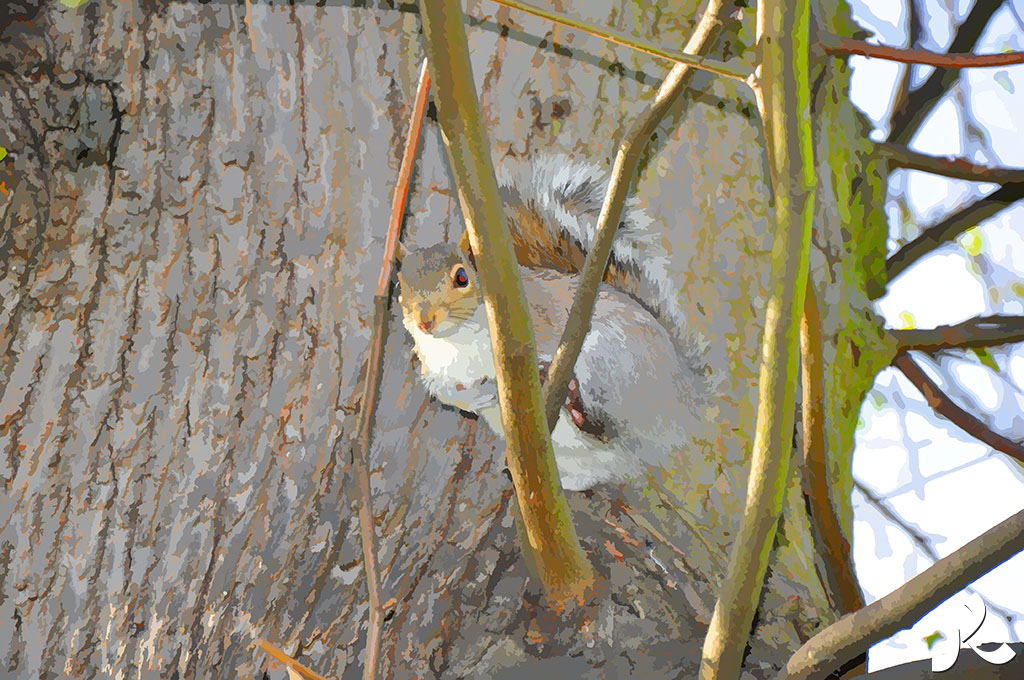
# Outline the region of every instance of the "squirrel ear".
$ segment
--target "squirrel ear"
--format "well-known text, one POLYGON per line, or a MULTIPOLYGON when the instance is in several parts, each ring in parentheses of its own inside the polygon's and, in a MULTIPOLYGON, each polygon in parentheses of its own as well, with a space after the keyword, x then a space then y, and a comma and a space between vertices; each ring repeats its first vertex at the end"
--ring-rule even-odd
POLYGON ((395 257, 397 263, 400 264, 407 252, 407 250, 399 240, 396 244, 395 257))
POLYGON ((468 229, 466 229, 461 236, 458 246, 474 269, 476 268, 475 257, 470 242, 468 229))

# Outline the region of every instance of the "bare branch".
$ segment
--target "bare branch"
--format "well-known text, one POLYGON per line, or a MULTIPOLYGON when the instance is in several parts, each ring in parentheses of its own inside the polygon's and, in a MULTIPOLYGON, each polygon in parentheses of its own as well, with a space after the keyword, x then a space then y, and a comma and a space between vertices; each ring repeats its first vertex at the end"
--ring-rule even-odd
POLYGON ((972 203, 933 226, 926 229, 917 237, 904 245, 886 261, 886 270, 890 282, 917 261, 940 246, 953 240, 961 233, 983 221, 990 218, 1005 208, 1024 198, 1024 182, 1005 185, 994 192, 972 203))
POLYGON ((291 669, 302 677, 308 678, 311 680, 327 680, 325 678, 306 666, 302 664, 275 645, 263 639, 257 639, 256 644, 257 647, 282 664, 291 669))
POLYGON ((854 571, 849 541, 844 533, 830 496, 827 465, 827 440, 825 432, 823 352, 821 334, 821 321, 813 283, 809 277, 800 329, 801 351, 803 442, 803 467, 802 484, 817 552, 823 564, 822 580, 837 611, 842 615, 864 607, 864 599, 854 571))
POLYGON ((917 170, 952 178, 978 182, 987 182, 1001 184, 1024 182, 1024 169, 1016 168, 993 168, 970 162, 964 159, 937 157, 914 151, 905 146, 889 143, 882 143, 877 148, 878 153, 888 159, 890 165, 910 169, 917 170))
POLYGON ((728 78, 746 82, 751 73, 751 68, 741 65, 736 65, 704 57, 697 51, 691 48, 692 39, 683 52, 668 49, 646 42, 628 34, 604 27, 598 26, 517 0, 491 0, 494 2, 568 27, 639 51, 700 70, 704 70, 728 78))
MULTIPOLYGON (((906 0, 906 6, 908 11, 907 22, 908 37, 907 48, 913 48, 919 44, 923 30, 921 13, 918 7, 919 0, 906 0)), ((913 65, 908 64, 904 68, 899 82, 896 87, 894 99, 891 106, 893 111, 898 111, 905 107, 911 91, 911 86, 914 70, 913 65)))
MULTIPOLYGON (((625 135, 618 149, 590 251, 587 256, 566 325, 548 370, 548 378, 544 387, 545 411, 549 428, 553 429, 568 392, 568 383, 590 325, 601 280, 606 270, 614 237, 620 221, 630 185, 642 154, 659 123, 688 85, 694 71, 686 64, 676 64, 663 82, 654 100, 640 115, 625 135)), ((685 46, 687 52, 698 55, 706 52, 726 19, 729 9, 723 0, 711 0, 695 30, 685 46)))
POLYGON ((1020 680, 1024 675, 1024 643, 1009 643, 1016 656, 1007 664, 994 664, 980 656, 972 649, 962 649, 954 665, 939 675, 931 673, 931 660, 922 660, 891 667, 868 674, 856 676, 848 680, 924 680, 938 677, 942 680, 1020 680))
POLYGON ((917 350, 929 352, 954 348, 982 348, 1014 343, 1024 342, 1024 317, 997 315, 972 319, 956 325, 941 326, 931 329, 918 329, 888 330, 889 334, 895 339, 899 351, 917 350))
POLYGON ((902 353, 892 362, 922 394, 930 407, 938 414, 945 418, 964 431, 985 444, 1024 463, 1024 444, 1009 439, 991 430, 986 424, 957 405, 951 399, 921 368, 908 353, 902 353))
MULTIPOLYGON (((959 70, 939 69, 931 75, 923 85, 910 93, 902 107, 894 111, 890 119, 890 127, 889 140, 899 144, 908 144, 921 123, 930 112, 933 104, 941 98, 959 76, 959 70)), ((959 27, 956 35, 949 47, 950 53, 971 53, 992 16, 1003 4, 1003 0, 977 0, 969 15, 959 27)))
POLYGON ((806 642, 791 658, 776 680, 823 680, 849 660, 866 651, 873 644, 911 625, 942 602, 1024 549, 1024 509, 937 562, 890 594, 842 618, 806 642))
POLYGON ((358 514, 368 598, 368 629, 363 671, 364 680, 375 679, 382 633, 383 613, 381 608, 380 577, 376 554, 369 470, 369 460, 376 409, 379 396, 388 326, 389 287, 411 175, 413 170, 430 81, 426 59, 421 68, 418 88, 410 118, 410 124, 398 180, 395 188, 383 262, 374 301, 373 326, 361 405, 362 409, 359 434, 352 457, 352 467, 359 495, 358 514))
POLYGON ((870 43, 866 41, 836 36, 823 37, 822 43, 826 53, 835 56, 858 55, 910 64, 918 64, 950 69, 1002 67, 1024 63, 1024 52, 1011 52, 984 55, 972 54, 937 53, 922 49, 901 48, 870 43))
POLYGON ((506 442, 506 460, 512 476, 530 552, 534 558, 545 593, 556 608, 584 597, 594 581, 594 570, 581 549, 561 485, 544 416, 533 328, 509 231, 503 212, 471 66, 460 0, 420 0, 426 47, 436 85, 435 103, 468 232, 472 249, 475 253, 494 354, 499 399, 506 442))
POLYGON ((809 31, 811 12, 809 1, 763 0, 758 5, 758 43, 763 49, 755 92, 764 127, 775 206, 776 225, 771 255, 772 269, 761 354, 757 419, 752 449, 745 508, 730 553, 730 558, 704 644, 699 678, 705 680, 738 678, 754 615, 757 608, 787 486, 792 444, 799 356, 799 327, 807 287, 809 250, 816 183, 810 103, 809 31))

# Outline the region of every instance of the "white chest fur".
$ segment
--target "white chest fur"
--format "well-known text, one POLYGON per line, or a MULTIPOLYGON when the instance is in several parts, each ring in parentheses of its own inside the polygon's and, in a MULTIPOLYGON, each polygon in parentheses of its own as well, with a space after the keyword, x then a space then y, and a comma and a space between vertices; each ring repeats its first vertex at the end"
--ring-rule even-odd
POLYGON ((471 320, 460 324, 454 333, 441 337, 420 331, 411 321, 405 325, 414 341, 416 352, 421 362, 421 376, 428 390, 443 402, 464 410, 475 412, 496 402, 495 369, 489 333, 486 324, 479 324, 471 320))

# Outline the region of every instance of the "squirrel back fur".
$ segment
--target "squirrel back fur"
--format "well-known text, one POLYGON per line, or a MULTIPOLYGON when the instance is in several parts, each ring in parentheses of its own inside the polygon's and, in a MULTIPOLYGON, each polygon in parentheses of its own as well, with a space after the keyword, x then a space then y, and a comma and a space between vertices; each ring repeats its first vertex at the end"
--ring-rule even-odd
MULTIPOLYGON (((551 436, 564 488, 585 489, 597 483, 634 477, 644 465, 664 462, 667 455, 684 452, 711 390, 695 343, 679 331, 678 303, 667 282, 668 256, 650 219, 632 198, 628 203, 614 242, 610 268, 596 302, 591 328, 574 369, 575 402, 567 403, 551 436)), ((536 334, 538 360, 550 361, 567 318, 586 251, 591 245, 607 182, 600 169, 559 156, 542 158, 531 165, 511 160, 499 166, 499 186, 520 266, 520 271, 536 334)), ((399 276, 404 325, 412 336, 423 382, 430 393, 446 404, 481 415, 497 434, 503 435, 487 320, 467 239, 458 245, 444 244, 403 252, 399 276)))

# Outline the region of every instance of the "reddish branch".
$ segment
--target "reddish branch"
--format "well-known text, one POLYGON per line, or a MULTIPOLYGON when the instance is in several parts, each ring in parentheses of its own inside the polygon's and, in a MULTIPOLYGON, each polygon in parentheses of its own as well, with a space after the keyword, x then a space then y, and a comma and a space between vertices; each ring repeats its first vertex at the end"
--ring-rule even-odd
MULTIPOLYGON (((959 76, 959 71, 955 69, 939 69, 930 75, 923 85, 909 93, 907 97, 901 100, 891 116, 889 139, 894 142, 904 144, 908 143, 925 117, 930 113, 933 104, 946 93, 959 76)), ((977 42, 992 16, 1003 4, 1003 0, 976 0, 968 16, 959 27, 948 49, 949 53, 969 53, 973 51, 977 42)))
POLYGON ((889 160, 891 165, 963 180, 1001 184, 1024 182, 1024 169, 1016 168, 994 168, 970 162, 964 159, 933 156, 914 151, 905 146, 891 143, 883 143, 878 146, 878 152, 889 160))
POLYGON ((359 495, 358 512, 364 566, 368 595, 368 626, 363 675, 364 680, 373 680, 376 676, 384 613, 381 602, 379 569, 377 564, 369 469, 369 459, 376 408, 379 396, 383 365, 384 350, 388 327, 389 287, 412 172, 430 83, 425 59, 420 72, 419 84, 411 116, 404 154, 394 195, 383 264, 374 301, 373 326, 361 405, 362 409, 359 435, 353 454, 353 470, 359 495))
POLYGON ((916 350, 931 352, 950 348, 980 348, 1020 342, 1024 342, 1024 317, 997 315, 972 319, 956 325, 941 326, 931 329, 893 330, 889 332, 897 342, 899 351, 916 350))
POLYGON ((824 567, 823 579, 833 604, 841 615, 864 607, 864 600, 854 572, 850 547, 831 499, 827 466, 827 443, 824 418, 824 376, 822 355, 821 322, 814 286, 809 277, 800 331, 801 351, 803 446, 803 491, 807 504, 816 548, 824 567))
POLYGON ((907 353, 901 353, 893 362, 893 366, 899 369, 922 394, 930 407, 937 413, 983 443, 1024 463, 1024 447, 1021 443, 1007 438, 991 430, 986 424, 957 405, 942 390, 907 353))
POLYGON ((843 37, 833 36, 823 39, 823 46, 827 54, 835 56, 858 55, 910 64, 916 64, 955 69, 968 68, 981 68, 1007 66, 1024 63, 1024 52, 1009 52, 998 54, 968 54, 938 53, 921 49, 901 48, 874 44, 861 40, 843 37))

